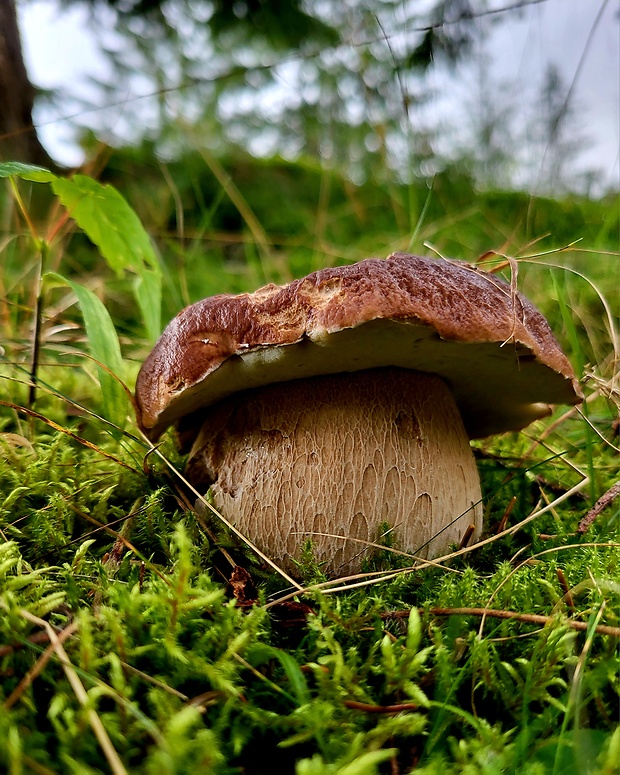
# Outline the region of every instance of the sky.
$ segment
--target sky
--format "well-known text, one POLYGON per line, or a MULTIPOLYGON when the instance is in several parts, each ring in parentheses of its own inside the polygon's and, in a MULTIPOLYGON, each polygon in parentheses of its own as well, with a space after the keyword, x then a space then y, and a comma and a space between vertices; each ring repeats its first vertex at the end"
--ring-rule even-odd
MULTIPOLYGON (((524 113, 541 83, 548 64, 555 63, 566 83, 572 84, 574 103, 578 108, 579 134, 588 138, 587 151, 581 156, 580 163, 600 168, 602 185, 619 185, 620 114, 620 0, 546 0, 527 9, 507 24, 496 25, 486 45, 494 79, 510 84, 512 100, 522 104, 524 113)), ((42 88, 57 90, 59 97, 56 107, 39 110, 35 117, 43 143, 57 160, 68 165, 79 165, 83 154, 75 140, 75 127, 70 117, 75 111, 75 104, 62 95, 77 94, 86 98, 93 93, 90 79, 106 76, 108 69, 97 34, 89 25, 89 14, 81 4, 63 10, 55 0, 36 0, 19 4, 20 26, 26 64, 32 81, 42 88)), ((438 94, 444 94, 431 107, 440 119, 457 123, 468 98, 467 74, 459 80, 436 84, 438 94)), ((79 119, 96 130, 98 113, 92 113, 79 119)), ((510 5, 509 0, 496 0, 495 5, 510 5)))

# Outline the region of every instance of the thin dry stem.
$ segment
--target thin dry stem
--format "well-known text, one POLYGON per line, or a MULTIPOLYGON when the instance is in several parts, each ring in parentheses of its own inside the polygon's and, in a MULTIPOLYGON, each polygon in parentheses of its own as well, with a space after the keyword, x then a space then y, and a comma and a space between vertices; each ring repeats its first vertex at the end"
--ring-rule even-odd
POLYGON ((88 708, 89 700, 88 695, 62 645, 61 641, 54 630, 48 622, 22 609, 19 614, 29 622, 45 629, 49 636, 51 646, 60 660, 68 680, 80 704, 87 709, 87 716, 90 724, 109 765, 114 775, 127 775, 127 771, 114 747, 100 718, 93 708, 88 708))
POLYGON ((498 524, 497 533, 503 532, 506 528, 507 523, 510 516, 516 504, 518 499, 516 495, 511 498, 509 502, 505 508, 504 512, 498 524))
MULTIPOLYGON (((190 504, 183 493, 178 493, 185 509, 193 514, 205 533, 213 544, 217 546, 217 539, 203 518, 197 507, 190 504)), ((233 569, 238 565, 227 550, 222 546, 218 546, 219 550, 233 569)), ((202 506, 202 502, 200 501, 200 506, 202 506)))
MULTIPOLYGON (((570 468, 577 474, 582 477, 587 476, 582 470, 567 457, 565 451, 560 452, 538 437, 536 444, 541 446, 555 458, 560 458, 564 464, 570 468)), ((528 433, 523 432, 526 437, 531 439, 532 437, 528 433)))
MULTIPOLYGON (((511 571, 501 582, 492 593, 487 603, 487 610, 495 596, 506 583, 524 566, 528 564, 532 560, 542 556, 570 549, 575 549, 590 546, 600 547, 615 546, 620 546, 620 544, 595 542, 586 543, 572 544, 560 547, 553 547, 531 555, 516 566, 511 571)), ((485 620, 483 616, 479 630, 479 637, 482 637, 485 620)))
POLYGON ((241 664, 254 675, 280 694, 286 695, 285 690, 280 686, 271 680, 252 665, 239 654, 236 652, 232 652, 232 656, 241 664))
MULTIPOLYGON (((229 174, 213 154, 209 152, 203 144, 196 142, 198 152, 244 220, 253 235, 254 242, 258 247, 264 259, 271 263, 275 261, 270 240, 259 220, 245 198, 237 187, 229 174)), ((185 126, 187 132, 190 128, 185 126)))
MULTIPOLYGON (((13 706, 25 691, 41 673, 50 659, 56 651, 56 647, 54 643, 50 643, 30 670, 25 675, 11 694, 4 702, 3 707, 7 710, 13 706)), ((58 633, 57 637, 59 644, 63 642, 77 631, 78 627, 78 623, 75 621, 58 633)), ((50 640, 48 632, 45 632, 46 639, 50 640)))
POLYGON ((618 481, 605 493, 599 498, 595 504, 587 513, 584 518, 580 521, 577 532, 581 534, 585 533, 596 518, 605 508, 611 504, 620 493, 620 481, 618 481))
POLYGON ((315 531, 305 531, 303 532, 293 532, 292 535, 318 536, 327 537, 348 542, 359 543, 369 548, 373 548, 387 552, 410 559, 416 562, 423 562, 432 567, 436 565, 457 574, 462 575, 463 572, 456 569, 449 568, 437 563, 433 560, 420 557, 414 554, 405 552, 382 544, 339 534, 326 533, 315 531))
POLYGON ((614 320, 614 316, 607 300, 596 284, 588 277, 574 268, 570 267, 543 262, 531 261, 529 255, 528 257, 520 258, 519 261, 557 269, 574 274, 586 282, 594 290, 598 297, 605 312, 608 331, 611 338, 614 351, 613 368, 613 373, 617 373, 620 354, 620 337, 615 327, 614 320))
MULTIPOLYGON (((66 505, 79 516, 83 519, 95 525, 99 529, 105 532, 116 540, 122 542, 125 547, 142 560, 149 568, 153 572, 168 586, 172 586, 170 580, 153 564, 143 557, 138 549, 118 531, 112 529, 107 525, 102 523, 87 513, 82 511, 69 501, 66 505)), ((122 522, 134 515, 130 514, 123 517, 122 522)), ((79 540, 83 540, 83 535, 79 540)))
POLYGON ((133 673, 145 681, 160 688, 185 702, 191 700, 188 696, 177 690, 165 683, 145 673, 123 660, 119 660, 119 661, 123 668, 133 673))
MULTIPOLYGON (((565 422, 577 413, 578 408, 577 406, 573 406, 555 420, 547 425, 537 436, 530 448, 525 453, 523 457, 528 458, 530 457, 540 441, 546 438, 565 422)), ((588 404, 601 396, 601 391, 598 389, 584 399, 584 403, 588 404)))
POLYGON ((419 704, 408 702, 384 706, 379 705, 375 705, 354 700, 345 700, 343 704, 348 708, 363 711, 367 713, 380 714, 384 714, 399 713, 404 711, 415 710, 419 709, 419 704))
POLYGON ((46 424, 55 430, 65 434, 79 443, 98 453, 102 456, 135 473, 139 473, 137 470, 123 461, 98 447, 96 445, 46 417, 25 407, 20 406, 13 403, 0 400, 0 405, 13 409, 18 412, 23 413, 32 418, 40 421, 46 424))
POLYGON ((381 571, 357 574, 328 581, 302 588, 295 584, 297 590, 269 603, 264 607, 268 608, 277 603, 281 603, 298 595, 317 591, 321 591, 326 594, 349 590, 391 580, 401 575, 416 572, 432 565, 440 565, 454 558, 471 552, 496 541, 508 535, 512 535, 529 523, 579 491, 589 484, 589 478, 587 477, 551 503, 535 511, 516 525, 467 547, 437 558, 431 562, 427 560, 417 565, 395 571, 381 571), (353 581, 357 583, 346 583, 353 581))
POLYGON ((613 450, 618 453, 620 453, 620 448, 616 446, 605 437, 591 421, 578 407, 574 407, 580 416, 588 425, 595 434, 608 446, 613 450))
MULTIPOLYGON (((436 616, 467 616, 482 617, 484 621, 487 617, 508 620, 514 620, 533 624, 546 625, 557 620, 557 616, 551 616, 523 613, 499 609, 479 608, 471 608, 467 607, 455 608, 432 607, 427 609, 423 608, 418 609, 420 614, 429 613, 436 616)), ((620 627, 615 627, 597 624, 591 632, 595 633, 620 638, 620 627)), ((587 631, 591 628, 589 623, 571 619, 562 619, 562 623, 572 629, 580 631, 587 631)), ((382 614, 382 618, 407 618, 410 614, 410 610, 389 612, 382 614)))

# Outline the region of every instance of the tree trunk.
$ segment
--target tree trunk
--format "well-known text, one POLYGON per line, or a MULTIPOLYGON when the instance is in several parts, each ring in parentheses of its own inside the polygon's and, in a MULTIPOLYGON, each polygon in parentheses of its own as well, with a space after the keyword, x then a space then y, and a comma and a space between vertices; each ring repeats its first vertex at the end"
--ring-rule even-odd
POLYGON ((0 161, 14 160, 48 166, 53 165, 53 161, 41 144, 32 122, 32 112, 35 93, 35 89, 29 80, 24 62, 18 25, 15 0, 0 0, 0 161))

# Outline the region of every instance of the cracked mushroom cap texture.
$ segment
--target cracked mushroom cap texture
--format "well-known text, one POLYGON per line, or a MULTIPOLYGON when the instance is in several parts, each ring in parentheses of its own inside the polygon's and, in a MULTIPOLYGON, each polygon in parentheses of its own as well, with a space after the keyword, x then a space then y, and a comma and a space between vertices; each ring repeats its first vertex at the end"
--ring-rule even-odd
POLYGON ((355 264, 320 270, 283 286, 270 284, 252 293, 213 296, 185 308, 170 322, 140 370, 135 388, 139 427, 154 441, 167 427, 237 391, 307 377, 394 366, 439 375, 450 386, 470 438, 521 428, 550 411, 550 404, 579 402, 581 396, 574 373, 546 321, 531 303, 502 279, 466 263, 395 253, 384 260, 368 259, 355 264))

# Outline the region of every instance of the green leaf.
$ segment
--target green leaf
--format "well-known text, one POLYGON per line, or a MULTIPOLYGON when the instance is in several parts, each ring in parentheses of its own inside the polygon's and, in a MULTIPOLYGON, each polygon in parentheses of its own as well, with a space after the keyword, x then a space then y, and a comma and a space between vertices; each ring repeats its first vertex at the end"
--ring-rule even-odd
POLYGON ((16 162, 0 162, 0 178, 16 176, 26 180, 51 183, 54 192, 83 231, 96 246, 112 270, 120 277, 126 270, 134 273, 139 277, 134 286, 134 291, 149 341, 154 342, 161 331, 161 317, 162 275, 158 260, 148 235, 135 212, 121 194, 110 185, 104 185, 87 176, 77 175, 69 179, 59 177, 43 167, 16 162))
POLYGON ((289 682, 291 688, 295 699, 300 706, 304 705, 310 702, 311 698, 310 692, 304 675, 301 670, 299 665, 295 659, 289 654, 281 649, 264 644, 254 644, 246 655, 253 665, 257 666, 267 661, 275 658, 279 661, 289 682))
POLYGON ((161 332, 162 277, 159 271, 144 268, 137 278, 134 284, 134 294, 140 309, 148 338, 151 342, 155 342, 161 332))
POLYGON ((44 276, 69 286, 76 295, 82 312, 91 355, 94 359, 107 368, 97 367, 102 392, 103 406, 103 416, 112 423, 122 429, 124 427, 128 409, 128 398, 119 377, 123 372, 123 364, 118 337, 110 316, 102 301, 90 290, 56 273, 48 273, 44 276))
POLYGON ((139 276, 134 288, 136 300, 140 308, 148 337, 153 342, 161 331, 161 271, 158 260, 148 235, 135 212, 120 193, 110 185, 103 185, 87 176, 77 175, 70 179, 56 178, 52 186, 62 203, 89 238, 98 248, 110 267, 120 277, 127 270, 139 276))
POLYGON ((88 539, 81 544, 76 552, 71 566, 74 571, 78 570, 84 557, 92 544, 96 543, 95 539, 88 539))
POLYGON ((45 168, 34 165, 11 161, 0 163, 0 178, 5 178, 15 176, 29 181, 38 182, 51 182, 57 179, 57 176, 45 168))
POLYGON ((118 191, 109 185, 103 185, 89 177, 82 175, 77 175, 70 179, 58 178, 54 181, 53 189, 69 212, 89 238, 99 249, 111 268, 120 276, 124 270, 132 270, 139 274, 144 264, 158 269, 158 262, 149 238, 137 215, 118 191))
POLYGON ((293 657, 284 650, 273 648, 273 656, 278 659, 288 679, 294 694, 299 704, 303 705, 311 701, 310 693, 304 676, 299 665, 293 657))

